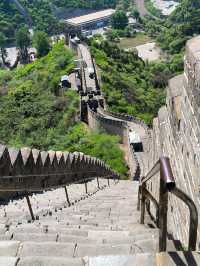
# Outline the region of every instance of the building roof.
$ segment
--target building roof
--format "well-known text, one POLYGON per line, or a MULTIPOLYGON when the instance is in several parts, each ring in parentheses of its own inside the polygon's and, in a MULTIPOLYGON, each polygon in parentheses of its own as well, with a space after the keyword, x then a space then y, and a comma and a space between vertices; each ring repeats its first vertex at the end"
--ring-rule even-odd
POLYGON ((113 9, 107 9, 105 10, 104 10, 96 12, 81 16, 72 18, 70 19, 65 20, 66 23, 75 26, 79 26, 79 25, 88 23, 94 21, 109 17, 116 11, 113 9))

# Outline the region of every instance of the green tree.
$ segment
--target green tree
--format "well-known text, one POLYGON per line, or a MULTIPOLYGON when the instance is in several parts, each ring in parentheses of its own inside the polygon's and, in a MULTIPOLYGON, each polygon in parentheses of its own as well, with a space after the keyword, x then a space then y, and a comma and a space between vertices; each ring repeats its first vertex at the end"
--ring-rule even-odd
POLYGON ((140 16, 140 15, 139 11, 135 8, 133 8, 131 12, 131 14, 136 20, 137 22, 139 20, 140 16))
POLYGON ((112 15, 111 20, 111 24, 114 29, 124 29, 128 24, 128 18, 125 12, 120 10, 118 11, 117 11, 112 15))
POLYGON ((6 43, 6 39, 5 35, 1 32, 0 33, 0 54, 3 64, 7 64, 6 63, 7 52, 5 48, 6 43))
POLYGON ((48 37, 46 33, 41 31, 36 31, 38 32, 35 32, 33 39, 33 44, 36 49, 37 49, 37 53, 38 57, 41 57, 47 55, 50 50, 50 45, 48 37))
POLYGON ((21 63, 27 63, 29 61, 28 48, 29 47, 31 43, 30 34, 27 28, 23 27, 24 28, 20 28, 16 33, 16 45, 19 51, 19 54, 21 63))

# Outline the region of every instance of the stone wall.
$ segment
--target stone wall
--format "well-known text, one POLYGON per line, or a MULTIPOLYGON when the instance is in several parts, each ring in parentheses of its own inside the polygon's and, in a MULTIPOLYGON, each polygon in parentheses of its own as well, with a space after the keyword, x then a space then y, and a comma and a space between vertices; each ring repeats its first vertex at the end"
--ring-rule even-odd
MULTIPOLYGON (((152 144, 153 156, 152 156, 154 163, 161 153, 170 157, 172 167, 177 186, 187 193, 192 198, 196 205, 198 210, 200 211, 200 189, 200 175, 199 177, 200 169, 200 106, 200 41, 200 37, 196 37, 187 42, 186 48, 186 54, 184 59, 185 65, 184 74, 175 77, 169 81, 167 91, 166 106, 161 108, 158 115, 153 124, 153 140, 152 144)), ((169 208, 169 221, 168 228, 173 234, 175 238, 181 239, 185 246, 187 245, 188 239, 189 212, 183 203, 172 195, 170 195, 169 208)), ((200 244, 199 231, 198 233, 198 247, 200 244)))
POLYGON ((35 149, 23 148, 19 149, 9 148, 0 144, 0 198, 4 198, 5 194, 2 194, 9 191, 14 192, 23 192, 42 191, 48 189, 65 186, 66 185, 97 177, 110 178, 118 178, 119 176, 101 161, 96 158, 88 156, 78 152, 72 153, 57 151, 40 151, 35 149))
POLYGON ((97 112, 93 112, 88 106, 88 124, 91 129, 96 130, 105 130, 108 134, 115 135, 119 136, 120 138, 121 143, 127 143, 127 125, 125 121, 117 120, 115 120, 110 117, 108 118, 104 116, 101 113, 97 112))
POLYGON ((103 130, 112 135, 116 135, 120 137, 120 142, 125 145, 124 146, 126 150, 126 156, 130 171, 131 177, 132 179, 139 178, 140 170, 140 166, 137 158, 131 145, 130 146, 129 137, 129 131, 127 122, 124 120, 119 120, 114 118, 118 116, 117 115, 113 113, 112 114, 102 109, 99 109, 102 111, 98 112, 93 112, 89 107, 88 109, 88 123, 89 127, 93 130, 103 130))

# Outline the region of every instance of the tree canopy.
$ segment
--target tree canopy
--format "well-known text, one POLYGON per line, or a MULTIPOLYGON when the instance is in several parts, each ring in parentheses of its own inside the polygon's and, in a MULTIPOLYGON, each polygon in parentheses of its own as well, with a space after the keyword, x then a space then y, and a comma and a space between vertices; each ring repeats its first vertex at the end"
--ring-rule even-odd
POLYGON ((112 16, 111 19, 111 24, 114 29, 125 29, 125 28, 128 24, 128 18, 125 12, 121 10, 116 11, 112 16))
POLYGON ((155 20, 151 18, 143 19, 145 24, 145 28, 149 34, 157 38, 158 43, 162 49, 167 50, 171 54, 177 54, 183 51, 185 46, 186 41, 191 38, 195 35, 200 33, 200 0, 182 0, 175 10, 166 20, 155 20))
POLYGON ((16 46, 19 50, 20 59, 22 63, 27 63, 28 61, 28 49, 31 43, 30 33, 26 27, 22 27, 24 28, 20 28, 16 33, 16 46))
POLYGON ((40 57, 47 55, 50 50, 50 45, 49 41, 48 36, 45 32, 39 31, 38 31, 34 33, 33 41, 33 45, 37 50, 37 56, 40 57))

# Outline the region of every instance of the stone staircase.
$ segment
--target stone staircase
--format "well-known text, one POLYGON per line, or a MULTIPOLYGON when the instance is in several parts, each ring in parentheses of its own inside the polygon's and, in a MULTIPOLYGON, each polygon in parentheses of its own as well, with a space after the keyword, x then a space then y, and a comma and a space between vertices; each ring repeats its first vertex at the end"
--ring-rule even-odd
POLYGON ((71 266, 80 265, 144 265, 155 265, 155 253, 157 249, 158 231, 145 225, 138 224, 140 215, 137 209, 137 199, 138 183, 130 181, 120 181, 116 184, 112 180, 109 187, 106 180, 101 179, 100 189, 97 189, 97 184, 95 180, 88 184, 88 194, 84 196, 84 184, 71 185, 68 189, 71 205, 72 206, 68 206, 63 188, 45 192, 40 194, 33 194, 30 199, 36 220, 31 222, 25 200, 24 199, 14 200, 1 207, 0 213, 2 218, 0 228, 0 265, 11 266, 17 265, 22 266, 34 265, 49 266, 67 265, 71 266))

